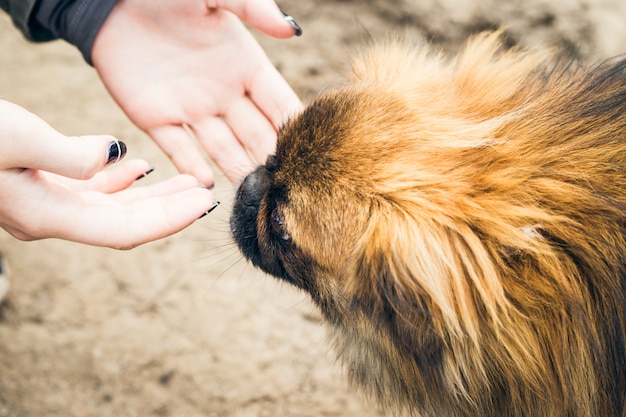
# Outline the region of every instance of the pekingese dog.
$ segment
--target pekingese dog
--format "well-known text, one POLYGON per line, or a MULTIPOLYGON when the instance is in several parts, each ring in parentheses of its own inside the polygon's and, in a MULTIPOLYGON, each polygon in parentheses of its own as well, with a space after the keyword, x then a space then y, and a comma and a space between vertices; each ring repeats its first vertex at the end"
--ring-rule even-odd
POLYGON ((280 130, 276 153, 239 185, 230 227, 243 254, 257 267, 308 292, 323 313, 339 358, 353 381, 378 401, 382 408, 424 417, 626 417, 626 59, 588 66, 571 59, 503 47, 501 32, 476 35, 455 59, 447 59, 424 45, 410 47, 398 41, 375 47, 355 61, 351 79, 341 88, 322 94, 280 130))

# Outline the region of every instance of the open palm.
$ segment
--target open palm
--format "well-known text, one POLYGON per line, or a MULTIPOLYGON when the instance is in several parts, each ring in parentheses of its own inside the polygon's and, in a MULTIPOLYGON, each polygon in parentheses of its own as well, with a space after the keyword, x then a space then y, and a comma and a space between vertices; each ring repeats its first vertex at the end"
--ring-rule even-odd
POLYGON ((300 108, 300 101, 271 63, 262 49, 238 17, 245 19, 250 25, 276 37, 290 37, 296 31, 282 16, 272 0, 238 0, 206 2, 199 0, 121 0, 116 6, 98 34, 92 52, 93 63, 110 93, 133 122, 152 137, 182 172, 194 175, 202 184, 210 185, 214 182, 213 174, 198 148, 197 141, 232 182, 238 181, 274 150, 277 128, 300 108))

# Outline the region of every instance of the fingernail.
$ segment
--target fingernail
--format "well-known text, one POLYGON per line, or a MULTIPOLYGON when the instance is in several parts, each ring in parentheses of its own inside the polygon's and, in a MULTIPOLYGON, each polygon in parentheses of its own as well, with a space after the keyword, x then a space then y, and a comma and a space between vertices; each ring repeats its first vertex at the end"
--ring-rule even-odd
POLYGON ((107 150, 107 155, 106 164, 112 164, 117 162, 121 160, 125 155, 127 151, 127 148, 124 142, 116 140, 109 143, 107 150))
POLYGON ((213 206, 199 217, 199 219, 200 219, 212 212, 215 208, 219 206, 220 202, 216 200, 215 202, 214 200, 213 206))
POLYGON ((207 186, 201 183, 199 183, 199 186, 202 188, 209 190, 213 190, 215 187, 215 183, 210 184, 212 185, 207 186))
POLYGON ((154 171, 155 167, 153 166, 151 166, 148 170, 136 178, 135 181, 136 181, 145 177, 154 171))
POLYGON ((294 18, 282 11, 281 12, 285 21, 291 25, 295 30, 295 35, 299 37, 300 36, 302 35, 302 30, 301 28, 294 19, 294 18))

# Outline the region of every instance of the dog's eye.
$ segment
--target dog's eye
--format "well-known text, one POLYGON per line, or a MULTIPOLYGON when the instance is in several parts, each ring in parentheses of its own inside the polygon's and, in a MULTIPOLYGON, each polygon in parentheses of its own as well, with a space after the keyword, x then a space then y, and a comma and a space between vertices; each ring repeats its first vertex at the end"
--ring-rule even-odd
POLYGON ((291 240, 289 234, 285 231, 282 219, 280 213, 277 208, 274 208, 271 214, 270 219, 270 223, 273 230, 282 240, 287 241, 291 240))

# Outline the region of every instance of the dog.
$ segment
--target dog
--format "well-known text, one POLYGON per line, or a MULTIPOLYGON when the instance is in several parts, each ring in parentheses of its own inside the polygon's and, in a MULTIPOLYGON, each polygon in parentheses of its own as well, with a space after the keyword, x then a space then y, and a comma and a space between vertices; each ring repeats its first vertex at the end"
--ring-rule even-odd
POLYGON ((432 47, 393 40, 371 48, 355 59, 351 75, 345 84, 321 94, 279 130, 276 152, 238 186, 230 222, 233 236, 244 256, 260 269, 307 292, 321 310, 340 362, 344 363, 350 381, 363 388, 384 410, 422 417, 626 417, 626 60, 611 60, 590 66, 568 56, 505 46, 502 30, 474 35, 458 55, 449 59, 432 47))

